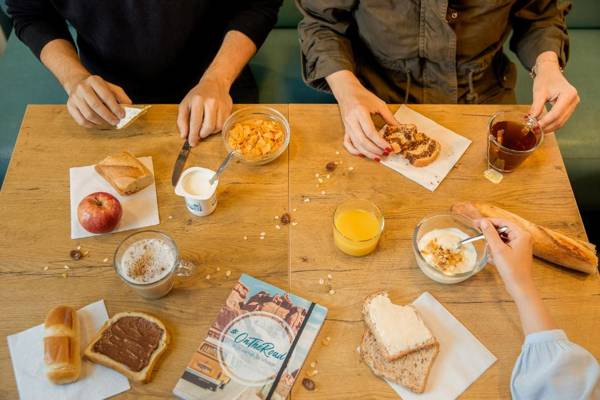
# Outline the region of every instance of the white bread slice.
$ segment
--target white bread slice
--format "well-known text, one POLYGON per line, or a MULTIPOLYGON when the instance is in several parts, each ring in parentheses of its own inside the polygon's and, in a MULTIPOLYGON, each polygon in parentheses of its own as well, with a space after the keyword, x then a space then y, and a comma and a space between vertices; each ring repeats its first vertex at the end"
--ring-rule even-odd
POLYGON ((116 190, 123 196, 130 195, 142 190, 154 182, 153 176, 146 166, 130 153, 125 151, 116 154, 110 155, 95 165, 95 170, 116 190))
POLYGON ((85 358, 91 361, 116 370, 135 382, 146 383, 150 381, 152 372, 161 355, 165 352, 166 348, 170 341, 170 337, 164 324, 156 318, 148 314, 137 312, 124 312, 113 315, 113 317, 106 321, 97 334, 90 342, 84 352, 85 358), (133 317, 140 317, 156 324, 163 330, 158 346, 151 356, 149 361, 145 368, 140 371, 133 371, 123 364, 103 354, 93 351, 94 345, 102 336, 104 332, 115 322, 121 318, 130 316, 133 317))
POLYGON ((436 344, 436 339, 420 317, 416 309, 411 305, 404 306, 393 304, 389 298, 387 292, 377 292, 368 297, 365 301, 363 307, 363 315, 365 323, 374 336, 381 347, 382 353, 388 361, 392 361, 405 355, 436 344))
POLYGON ((424 393, 427 381, 431 368, 436 357, 439 352, 439 346, 437 343, 431 346, 410 353, 393 361, 388 361, 384 356, 373 334, 367 329, 364 334, 360 348, 361 357, 370 368, 374 374, 378 376, 405 387, 410 390, 416 393, 424 393))

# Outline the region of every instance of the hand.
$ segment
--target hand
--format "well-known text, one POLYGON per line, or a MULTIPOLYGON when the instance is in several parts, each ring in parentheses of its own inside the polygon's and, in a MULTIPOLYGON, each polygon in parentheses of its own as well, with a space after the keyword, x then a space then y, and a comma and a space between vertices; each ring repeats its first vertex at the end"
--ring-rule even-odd
POLYGON ((556 54, 552 52, 541 53, 536 62, 536 75, 533 86, 533 102, 530 111, 530 115, 537 118, 540 116, 544 108, 545 103, 549 102, 553 104, 551 110, 539 119, 540 126, 547 132, 552 132, 557 130, 563 126, 571 116, 580 101, 577 91, 567 80, 560 69, 556 54))
POLYGON ((328 76, 327 80, 338 102, 345 130, 344 143, 345 148, 352 154, 365 156, 376 161, 380 161, 381 157, 386 156, 392 151, 390 144, 381 137, 374 125, 371 114, 379 114, 387 123, 394 126, 397 122, 385 102, 366 89, 350 71, 339 71, 328 76))
POLYGON ((106 128, 117 125, 121 118, 125 117, 125 111, 120 104, 131 104, 131 101, 122 88, 106 81, 96 75, 84 74, 72 78, 65 83, 64 87, 69 97, 67 103, 67 109, 76 122, 80 125, 87 128, 106 128))
POLYGON ((233 106, 232 99, 229 93, 230 85, 222 80, 205 75, 195 87, 194 86, 179 105, 177 124, 180 134, 183 139, 187 138, 191 146, 195 146, 199 143, 201 139, 206 137, 221 130, 225 121, 230 114, 233 106))
POLYGON ((491 263, 495 265, 511 297, 518 298, 525 294, 530 293, 534 288, 531 272, 532 266, 532 242, 531 235, 517 224, 507 220, 491 218, 477 220, 476 224, 485 236, 489 250, 491 254, 491 263), (506 243, 501 239, 496 229, 502 226, 507 226, 510 230, 507 232, 508 242, 506 243))

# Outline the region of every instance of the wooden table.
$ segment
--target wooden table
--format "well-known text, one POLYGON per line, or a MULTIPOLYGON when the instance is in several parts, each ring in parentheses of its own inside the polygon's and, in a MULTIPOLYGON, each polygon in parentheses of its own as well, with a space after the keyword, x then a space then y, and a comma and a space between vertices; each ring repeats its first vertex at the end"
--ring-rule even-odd
MULTIPOLYGON (((0 197, 0 335, 7 336, 42 322, 51 306, 65 304, 79 307, 104 298, 110 315, 125 310, 147 311, 161 318, 170 328, 174 341, 150 385, 135 385, 121 398, 170 398, 172 388, 215 317, 239 274, 245 272, 329 307, 328 318, 300 376, 312 369, 307 365, 317 359, 319 373, 313 377, 318 389, 310 393, 296 383, 291 397, 313 399, 398 398, 388 385, 373 376, 355 351, 363 331, 360 311, 363 298, 376 290, 388 290, 396 303, 409 303, 425 290, 430 292, 497 356, 498 362, 468 389, 462 398, 509 398, 509 376, 523 340, 516 309, 492 266, 460 285, 444 286, 431 281, 418 270, 409 244, 414 225, 425 215, 447 211, 453 202, 461 200, 490 201, 542 224, 582 239, 586 237, 555 138, 549 134, 541 148, 516 172, 506 175, 502 184, 494 185, 483 178, 487 115, 500 109, 524 109, 516 106, 410 106, 474 142, 464 156, 434 194, 380 164, 348 155, 341 146, 342 126, 336 105, 280 105, 274 106, 289 117, 293 135, 288 152, 270 165, 252 168, 234 163, 222 177, 217 211, 208 218, 192 217, 172 189, 169 176, 181 142, 176 133, 176 105, 155 106, 133 126, 119 132, 89 131, 74 125, 64 106, 30 106, 27 110, 0 197), (159 229, 175 237, 184 256, 200 264, 200 272, 192 280, 184 281, 166 298, 156 301, 144 301, 124 285, 115 274, 111 264, 114 249, 127 232, 75 241, 70 239, 68 173, 69 167, 93 164, 109 153, 125 149, 153 157, 161 218, 159 229), (378 251, 366 258, 352 258, 335 250, 331 236, 331 216, 336 205, 352 196, 373 200, 385 214, 386 226, 378 251), (274 216, 290 210, 297 225, 276 229, 274 216), (318 188, 315 173, 324 174, 328 161, 343 162, 318 188), (71 261, 68 253, 79 245, 90 254, 79 261, 71 261), (333 296, 318 280, 332 274, 333 296), (331 339, 327 345, 322 342, 328 335, 331 339), (66 279, 64 265, 70 266, 66 279)), ((547 306, 571 339, 600 357, 600 341, 595 339, 600 327, 600 289, 598 273, 588 276, 535 261, 534 277, 547 306)), ((187 163, 216 168, 225 153, 220 137, 214 136, 194 149, 187 163)), ((5 341, 0 346, 0 398, 16 398, 17 393, 7 346, 5 341)))

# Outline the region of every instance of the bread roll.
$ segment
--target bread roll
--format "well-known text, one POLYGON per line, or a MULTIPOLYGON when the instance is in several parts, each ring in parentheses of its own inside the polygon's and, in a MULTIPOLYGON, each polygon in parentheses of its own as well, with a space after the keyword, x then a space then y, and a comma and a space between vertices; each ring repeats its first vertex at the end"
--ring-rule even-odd
POLYGON ((153 180, 153 176, 150 172, 138 159, 128 152, 126 151, 116 154, 110 155, 96 165, 95 170, 116 190, 122 195, 130 195, 139 191, 152 184, 153 180))
POLYGON ((559 232, 544 227, 531 222, 517 215, 498 207, 484 203, 472 203, 467 202, 454 204, 451 210, 455 213, 471 219, 477 219, 483 217, 489 217, 507 219, 517 224, 530 233, 533 241, 533 252, 535 256, 559 265, 572 269, 587 273, 592 273, 596 271, 598 267, 598 260, 595 245, 582 240, 571 238, 559 232))
POLYGON ((46 374, 49 380, 56 384, 64 384, 76 381, 80 375, 81 367, 80 344, 80 330, 78 317, 76 311, 67 306, 58 306, 50 311, 45 321, 44 346, 46 370, 46 374))

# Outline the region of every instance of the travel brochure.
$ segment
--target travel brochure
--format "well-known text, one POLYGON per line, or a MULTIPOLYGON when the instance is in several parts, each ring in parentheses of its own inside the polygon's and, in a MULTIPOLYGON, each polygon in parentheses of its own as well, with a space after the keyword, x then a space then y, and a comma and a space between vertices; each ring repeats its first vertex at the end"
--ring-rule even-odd
POLYGON ((326 308, 242 273, 210 328, 208 333, 195 352, 173 391, 176 396, 188 400, 198 399, 281 400, 286 399, 328 313, 326 308))

